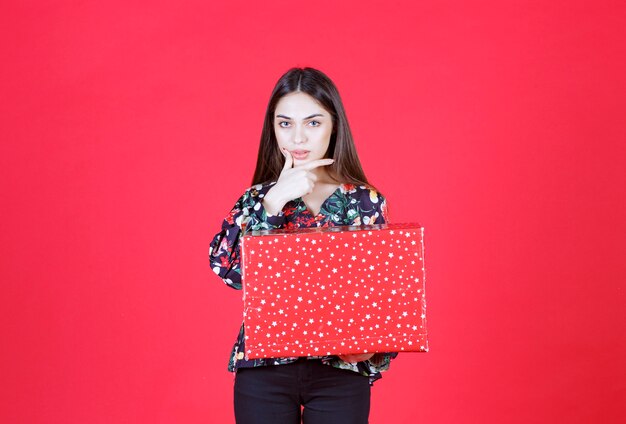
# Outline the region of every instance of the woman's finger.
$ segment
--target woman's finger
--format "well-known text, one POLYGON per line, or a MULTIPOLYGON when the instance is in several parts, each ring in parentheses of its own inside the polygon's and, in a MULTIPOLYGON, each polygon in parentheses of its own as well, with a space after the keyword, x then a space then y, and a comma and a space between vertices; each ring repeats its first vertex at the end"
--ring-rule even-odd
POLYGON ((308 162, 300 166, 301 169, 310 170, 320 166, 325 166, 330 165, 334 163, 334 159, 320 159, 309 162, 308 162))
POLYGON ((287 169, 289 169, 293 167, 293 158, 290 152, 284 148, 280 148, 281 152, 285 157, 285 163, 283 167, 283 171, 287 169))
POLYGON ((347 355, 340 355, 339 358, 343 360, 345 362, 354 363, 364 361, 369 359, 375 354, 349 354, 347 355))

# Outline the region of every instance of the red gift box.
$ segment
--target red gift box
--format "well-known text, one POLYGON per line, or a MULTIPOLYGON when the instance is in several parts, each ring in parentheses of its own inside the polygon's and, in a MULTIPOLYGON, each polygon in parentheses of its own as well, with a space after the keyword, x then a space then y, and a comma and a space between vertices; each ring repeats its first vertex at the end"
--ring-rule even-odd
POLYGON ((418 224, 384 224, 364 226, 342 226, 288 230, 267 230, 250 232, 243 237, 241 246, 246 358, 337 355, 345 354, 428 350, 425 313, 426 304, 424 287, 423 228, 418 224))

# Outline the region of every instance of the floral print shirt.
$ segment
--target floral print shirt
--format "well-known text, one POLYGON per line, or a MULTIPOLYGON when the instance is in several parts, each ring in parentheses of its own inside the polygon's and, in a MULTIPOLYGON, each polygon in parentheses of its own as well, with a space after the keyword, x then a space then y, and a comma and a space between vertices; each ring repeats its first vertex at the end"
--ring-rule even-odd
MULTIPOLYGON (((387 222, 387 212, 386 199, 374 189, 364 185, 342 184, 322 203, 320 211, 317 215, 313 215, 300 197, 286 203, 279 215, 268 215, 263 206, 262 199, 269 190, 276 182, 265 184, 258 184, 247 189, 223 221, 221 231, 215 235, 210 245, 209 256, 212 269, 229 286, 236 289, 242 289, 240 262, 240 248, 239 243, 242 233, 242 226, 247 231, 287 228, 325 227, 343 225, 357 225, 382 224, 387 222)), ((309 358, 321 359, 322 363, 339 368, 351 370, 369 377, 371 384, 381 377, 381 372, 388 369, 392 358, 396 358, 397 352, 378 353, 368 360, 356 363, 348 363, 335 356, 322 356, 309 358)), ((229 359, 228 370, 234 372, 237 368, 287 364, 297 361, 298 357, 263 358, 246 360, 244 356, 245 348, 245 338, 243 324, 229 359)))

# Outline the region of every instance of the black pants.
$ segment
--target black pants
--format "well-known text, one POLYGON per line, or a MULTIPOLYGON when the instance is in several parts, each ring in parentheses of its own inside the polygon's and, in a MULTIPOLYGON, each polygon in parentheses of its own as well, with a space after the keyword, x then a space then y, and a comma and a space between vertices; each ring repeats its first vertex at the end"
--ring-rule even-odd
POLYGON ((323 364, 318 360, 301 359, 291 364, 238 369, 235 380, 234 395, 235 416, 237 424, 299 424, 301 420, 305 424, 367 424, 370 406, 370 387, 368 378, 352 371, 339 369, 323 364))

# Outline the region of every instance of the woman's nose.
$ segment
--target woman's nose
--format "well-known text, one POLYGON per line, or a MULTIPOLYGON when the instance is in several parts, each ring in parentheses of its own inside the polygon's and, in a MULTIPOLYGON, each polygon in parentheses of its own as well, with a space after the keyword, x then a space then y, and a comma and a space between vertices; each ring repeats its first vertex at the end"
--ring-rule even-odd
POLYGON ((306 135, 303 126, 297 125, 296 126, 294 133, 294 143, 298 144, 302 143, 306 141, 306 135))

